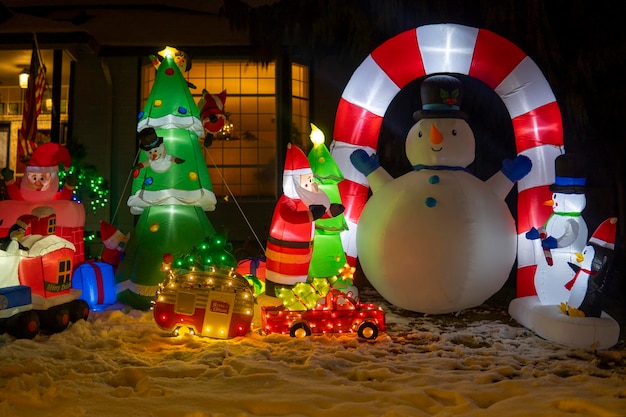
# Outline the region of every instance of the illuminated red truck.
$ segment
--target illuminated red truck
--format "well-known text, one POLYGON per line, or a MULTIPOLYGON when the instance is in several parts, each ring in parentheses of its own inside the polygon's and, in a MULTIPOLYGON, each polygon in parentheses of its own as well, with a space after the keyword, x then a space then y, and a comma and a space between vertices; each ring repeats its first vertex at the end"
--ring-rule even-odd
POLYGON ((369 340, 375 340, 381 332, 385 332, 385 312, 375 304, 362 303, 357 299, 350 298, 340 291, 333 290, 313 309, 301 311, 287 309, 285 306, 262 306, 262 328, 265 334, 275 333, 288 334, 293 337, 301 338, 315 334, 338 333, 356 333, 361 338, 369 340))

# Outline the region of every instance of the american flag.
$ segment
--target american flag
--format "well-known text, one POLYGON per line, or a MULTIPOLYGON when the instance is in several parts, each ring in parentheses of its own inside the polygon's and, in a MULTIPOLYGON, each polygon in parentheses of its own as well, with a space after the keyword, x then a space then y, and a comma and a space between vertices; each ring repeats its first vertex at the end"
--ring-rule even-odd
POLYGON ((23 112, 22 125, 19 133, 18 152, 20 160, 27 161, 32 154, 36 146, 35 140, 37 133, 37 119, 42 109, 43 96, 46 89, 46 68, 40 60, 39 51, 36 44, 34 44, 31 60, 30 69, 30 74, 26 91, 23 112))

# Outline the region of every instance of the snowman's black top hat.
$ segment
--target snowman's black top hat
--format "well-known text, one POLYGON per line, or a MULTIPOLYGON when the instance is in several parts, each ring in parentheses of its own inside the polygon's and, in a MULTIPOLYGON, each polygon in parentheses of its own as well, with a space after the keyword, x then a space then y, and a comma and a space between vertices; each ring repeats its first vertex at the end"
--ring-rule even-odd
POLYGON ((162 144, 164 138, 157 136, 156 132, 154 128, 149 127, 145 128, 138 133, 137 136, 139 143, 140 148, 144 150, 144 151, 148 151, 162 144))
POLYGON ((413 115, 414 120, 420 120, 426 118, 459 118, 467 120, 467 115, 460 110, 464 93, 464 87, 462 83, 458 78, 448 75, 441 74, 427 77, 421 84, 421 94, 422 110, 416 111, 413 115))
POLYGON ((555 183, 549 186, 550 191, 557 193, 570 194, 584 194, 586 189, 585 163, 581 156, 576 154, 562 154, 557 157, 555 161, 555 183))

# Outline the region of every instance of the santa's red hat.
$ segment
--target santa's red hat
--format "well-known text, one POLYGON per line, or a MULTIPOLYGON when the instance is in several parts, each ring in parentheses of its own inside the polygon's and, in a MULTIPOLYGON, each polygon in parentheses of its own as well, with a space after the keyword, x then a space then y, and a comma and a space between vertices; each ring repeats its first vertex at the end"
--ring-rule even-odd
POLYGON ((31 222, 32 223, 35 219, 36 221, 37 217, 33 215, 29 214, 25 214, 18 217, 15 222, 15 226, 17 226, 25 230, 27 229, 31 222))
POLYGON ((616 229, 617 219, 615 216, 604 221, 595 231, 592 236, 589 240, 589 244, 593 244, 602 247, 614 250, 615 239, 616 235, 616 229))
POLYGON ((312 172, 308 159, 304 153, 300 148, 289 143, 287 146, 287 150, 284 171, 284 175, 300 175, 311 174, 312 172))
POLYGON ((119 245, 119 243, 128 239, 129 235, 125 235, 118 229, 114 226, 104 221, 100 221, 100 233, 102 241, 105 246, 110 249, 115 248, 119 245))
POLYGON ((72 163, 70 154, 66 147, 57 143, 50 142, 38 146, 33 153, 28 163, 28 169, 38 168, 51 169, 57 168, 60 163, 63 163, 65 169, 69 169, 72 163))
POLYGON ((296 186, 299 186, 300 178, 301 175, 312 174, 312 170, 308 159, 304 153, 300 148, 289 143, 287 146, 286 159, 283 174, 283 191, 285 195, 291 198, 298 198, 296 190, 296 186))
POLYGON ((19 228, 24 230, 28 229, 28 227, 33 221, 37 220, 37 217, 32 215, 33 214, 23 214, 15 220, 15 224, 13 226, 12 225, 10 230, 15 230, 19 228))

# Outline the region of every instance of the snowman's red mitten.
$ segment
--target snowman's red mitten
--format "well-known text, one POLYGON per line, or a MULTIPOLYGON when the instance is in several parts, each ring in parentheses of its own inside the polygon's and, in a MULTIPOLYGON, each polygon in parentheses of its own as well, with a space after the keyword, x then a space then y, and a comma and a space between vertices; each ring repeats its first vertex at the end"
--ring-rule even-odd
POLYGON ((527 156, 523 155, 517 155, 513 160, 507 159, 503 161, 501 172, 512 182, 517 182, 529 173, 532 167, 532 161, 527 156))
POLYGON ((367 152, 361 149, 357 149, 350 155, 350 159, 354 167, 365 176, 369 175, 372 172, 377 169, 380 165, 377 154, 368 155, 367 152))

